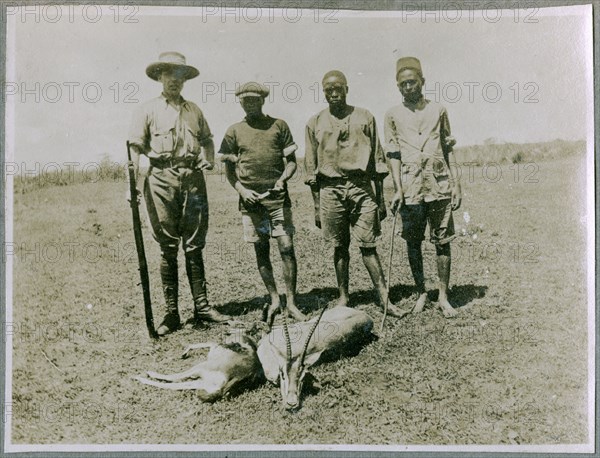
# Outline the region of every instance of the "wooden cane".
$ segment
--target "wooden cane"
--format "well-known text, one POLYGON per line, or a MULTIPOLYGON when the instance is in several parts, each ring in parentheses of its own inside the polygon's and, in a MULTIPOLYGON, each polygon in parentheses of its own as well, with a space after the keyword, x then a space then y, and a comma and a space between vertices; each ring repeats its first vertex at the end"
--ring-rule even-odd
POLYGON ((392 228, 390 244, 390 249, 388 262, 387 291, 387 295, 384 307, 384 311, 382 320, 380 328, 380 335, 383 331, 384 325, 386 318, 387 314, 387 310, 389 302, 391 278, 392 262, 394 243, 394 239, 396 228, 398 210, 394 214, 392 228))

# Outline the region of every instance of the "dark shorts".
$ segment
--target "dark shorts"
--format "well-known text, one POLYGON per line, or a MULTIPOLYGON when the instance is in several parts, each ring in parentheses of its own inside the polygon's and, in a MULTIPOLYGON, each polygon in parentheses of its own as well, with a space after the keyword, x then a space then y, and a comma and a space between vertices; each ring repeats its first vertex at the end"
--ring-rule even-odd
POLYGON ((365 179, 360 180, 352 179, 321 179, 320 196, 320 213, 323 235, 326 241, 336 246, 345 246, 350 243, 350 237, 354 238, 359 247, 368 248, 376 246, 376 242, 381 232, 377 206, 374 193, 370 181, 365 179))
POLYGON ((419 204, 412 205, 408 204, 401 207, 400 212, 403 227, 402 230, 402 238, 411 242, 422 242, 425 238, 425 234, 427 223, 429 223, 430 231, 430 239, 433 244, 439 245, 443 245, 448 243, 455 238, 455 233, 450 199, 445 199, 429 202, 423 202, 419 204))
POLYGON ((283 207, 272 209, 268 209, 263 206, 257 206, 255 210, 251 212, 242 209, 242 219, 244 234, 244 241, 252 243, 256 243, 262 240, 267 240, 271 237, 275 238, 283 236, 293 236, 295 231, 292 218, 292 212, 290 207, 283 207))

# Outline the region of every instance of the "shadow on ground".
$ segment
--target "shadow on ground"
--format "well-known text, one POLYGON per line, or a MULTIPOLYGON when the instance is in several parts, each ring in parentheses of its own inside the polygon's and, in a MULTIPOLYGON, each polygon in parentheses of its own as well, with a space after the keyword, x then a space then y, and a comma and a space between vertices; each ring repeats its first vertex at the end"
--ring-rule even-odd
MULTIPOLYGON (((484 297, 488 289, 487 286, 469 284, 467 285, 456 285, 450 288, 449 295, 449 300, 454 308, 459 308, 467 305, 475 299, 484 297)), ((439 290, 436 289, 428 292, 428 296, 429 300, 434 302, 438 300, 439 290)))
MULTIPOLYGON (((325 305, 337 299, 338 295, 338 288, 328 287, 312 288, 309 292, 299 294, 297 298, 298 306, 301 311, 306 314, 310 314, 320 309, 325 305)), ((262 310, 265 305, 270 303, 269 297, 265 295, 242 301, 232 301, 217 307, 220 312, 234 316, 241 316, 256 310, 262 310)), ((367 304, 378 303, 378 298, 374 289, 366 289, 364 290, 353 291, 350 295, 350 306, 354 307, 367 304)), ((400 284, 392 286, 390 293, 390 300, 395 303, 414 294, 416 291, 414 285, 407 285, 400 284)), ((282 304, 286 304, 286 295, 281 295, 282 304)))

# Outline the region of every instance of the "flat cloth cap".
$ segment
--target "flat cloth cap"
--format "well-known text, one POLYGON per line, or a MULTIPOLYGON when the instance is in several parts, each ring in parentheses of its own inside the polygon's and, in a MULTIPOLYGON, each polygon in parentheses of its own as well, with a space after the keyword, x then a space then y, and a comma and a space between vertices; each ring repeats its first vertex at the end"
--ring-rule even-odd
POLYGON ((420 73, 422 73, 421 63, 417 58, 413 57, 403 57, 398 59, 396 67, 396 78, 401 70, 408 68, 416 70, 420 73))
POLYGON ((235 95, 241 98, 254 96, 255 97, 261 97, 266 98, 269 94, 269 88, 262 84, 255 82, 248 82, 243 84, 236 90, 235 95))

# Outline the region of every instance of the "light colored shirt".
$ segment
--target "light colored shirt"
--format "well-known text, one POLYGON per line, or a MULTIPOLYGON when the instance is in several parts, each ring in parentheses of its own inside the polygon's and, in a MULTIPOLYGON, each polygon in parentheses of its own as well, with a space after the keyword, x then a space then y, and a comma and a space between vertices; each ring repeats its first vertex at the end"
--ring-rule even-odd
POLYGON ((384 154, 379 141, 375 120, 373 116, 367 109, 352 107, 351 113, 341 120, 331 114, 328 108, 311 117, 306 126, 306 139, 305 166, 307 175, 306 182, 315 179, 317 175, 332 178, 345 177, 351 175, 363 175, 374 180, 378 175, 383 178, 388 174, 387 166, 384 154))
POLYGON ((138 146, 145 155, 153 151, 157 155, 164 155, 169 154, 173 157, 183 157, 193 155, 198 155, 201 151, 201 146, 205 146, 211 139, 212 135, 207 122, 200 108, 194 103, 181 98, 179 106, 172 104, 162 95, 145 103, 134 113, 132 120, 129 136, 130 143, 138 146))
POLYGON ((392 108, 386 113, 384 124, 385 149, 386 153, 400 153, 401 167, 401 182, 406 204, 414 204, 451 198, 450 174, 448 160, 444 153, 442 145, 446 137, 451 135, 450 126, 446 109, 441 104, 422 98, 416 105, 406 102, 392 108))

